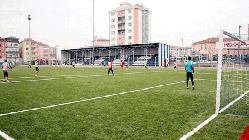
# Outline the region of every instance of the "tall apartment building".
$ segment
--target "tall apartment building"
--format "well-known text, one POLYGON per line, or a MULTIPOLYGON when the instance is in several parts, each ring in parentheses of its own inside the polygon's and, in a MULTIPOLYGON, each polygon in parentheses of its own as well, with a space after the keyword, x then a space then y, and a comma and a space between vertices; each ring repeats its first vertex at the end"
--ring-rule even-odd
POLYGON ((138 44, 142 44, 151 43, 151 37, 152 39, 151 32, 151 18, 152 12, 147 8, 146 8, 141 4, 132 5, 132 4, 124 2, 120 4, 120 7, 113 10, 109 11, 109 26, 110 42, 110 46, 123 45, 138 44))
POLYGON ((3 59, 8 61, 9 62, 14 62, 12 61, 19 62, 19 52, 18 54, 19 50, 18 49, 19 39, 12 36, 11 37, 5 38, 0 38, 0 45, 1 43, 0 50, 0 59, 3 59))

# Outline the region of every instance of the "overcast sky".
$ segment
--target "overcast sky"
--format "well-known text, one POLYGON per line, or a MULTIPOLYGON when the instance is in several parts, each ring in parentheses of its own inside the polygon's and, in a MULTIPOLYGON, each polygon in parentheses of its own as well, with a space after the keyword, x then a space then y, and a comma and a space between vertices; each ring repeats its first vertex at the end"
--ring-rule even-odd
MULTIPOLYGON (((95 0, 95 35, 99 38, 109 38, 109 16, 108 11, 118 8, 120 3, 124 2, 128 2, 132 4, 142 4, 152 12, 152 42, 160 42, 171 45, 181 46, 181 39, 182 37, 184 46, 191 46, 192 43, 212 37, 217 37, 220 28, 232 33, 238 33, 239 25, 242 25, 241 32, 243 34, 247 34, 249 19, 249 0, 162 0, 95 0)), ((59 49, 65 49, 78 48, 87 45, 92 45, 93 27, 93 0, 11 0, 0 0, 1 4, 0 19, 1 28, 0 29, 0 37, 16 36, 21 41, 29 36, 29 28, 28 15, 31 14, 31 38, 51 46, 59 45, 59 49)))

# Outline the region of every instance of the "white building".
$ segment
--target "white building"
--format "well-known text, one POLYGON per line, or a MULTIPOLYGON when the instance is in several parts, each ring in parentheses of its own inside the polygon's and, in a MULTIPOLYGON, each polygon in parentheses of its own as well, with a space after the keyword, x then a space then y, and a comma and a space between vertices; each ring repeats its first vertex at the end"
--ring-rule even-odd
POLYGON ((109 24, 110 46, 123 45, 138 44, 142 44, 151 43, 152 34, 151 31, 151 18, 152 12, 147 8, 146 8, 141 4, 132 5, 132 4, 124 2, 120 4, 120 7, 113 10, 109 11, 109 24))

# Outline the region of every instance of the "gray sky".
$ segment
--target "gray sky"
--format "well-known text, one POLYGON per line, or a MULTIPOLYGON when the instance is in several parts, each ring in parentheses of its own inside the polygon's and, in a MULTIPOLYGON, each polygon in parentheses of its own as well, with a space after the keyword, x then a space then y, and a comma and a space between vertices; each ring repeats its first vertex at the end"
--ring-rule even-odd
MULTIPOLYGON (((171 45, 181 46, 181 37, 184 41, 184 46, 191 46, 192 43, 212 37, 217 37, 220 28, 232 33, 238 33, 239 24, 242 26, 241 31, 242 34, 247 34, 247 32, 249 21, 249 0, 163 0, 95 0, 95 34, 100 38, 109 38, 109 16, 108 11, 119 7, 119 4, 123 2, 129 2, 133 4, 141 4, 141 3, 152 11, 152 42, 160 42, 171 45)), ((59 50, 62 49, 78 48, 87 45, 92 45, 92 38, 93 34, 92 30, 93 10, 93 0, 8 0, 0 0, 1 4, 1 10, 0 14, 1 20, 0 37, 16 36, 21 41, 29 36, 28 30, 29 26, 27 17, 30 13, 32 19, 31 22, 31 39, 42 42, 51 46, 60 45, 59 50)))

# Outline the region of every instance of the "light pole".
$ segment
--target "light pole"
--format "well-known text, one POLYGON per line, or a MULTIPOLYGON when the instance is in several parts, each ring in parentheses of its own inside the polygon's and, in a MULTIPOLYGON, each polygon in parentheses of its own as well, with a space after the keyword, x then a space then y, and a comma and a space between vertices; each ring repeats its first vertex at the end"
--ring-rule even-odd
POLYGON ((31 45, 30 32, 30 23, 31 17, 32 16, 28 15, 29 25, 29 59, 31 64, 31 45))
POLYGON ((182 54, 183 50, 183 38, 179 39, 182 41, 182 45, 181 56, 182 57, 183 52, 182 54))
POLYGON ((93 57, 92 62, 94 66, 94 40, 95 42, 94 37, 94 0, 93 1, 93 48, 92 59, 93 57))
MULTIPOLYGON (((238 48, 238 52, 239 62, 240 60, 240 56, 239 51, 241 43, 239 40, 239 43, 238 48)), ((239 38, 240 40, 240 28, 243 27, 239 25, 239 38)))

